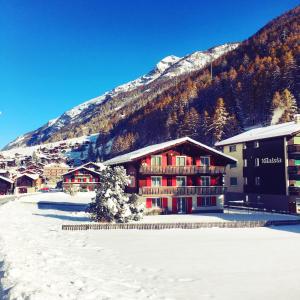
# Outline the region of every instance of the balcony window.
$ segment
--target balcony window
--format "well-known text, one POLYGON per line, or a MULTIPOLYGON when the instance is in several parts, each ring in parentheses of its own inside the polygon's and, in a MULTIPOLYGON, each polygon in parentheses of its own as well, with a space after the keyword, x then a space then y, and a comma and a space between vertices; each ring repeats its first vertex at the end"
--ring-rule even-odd
POLYGON ((186 177, 184 176, 177 176, 176 179, 176 185, 180 187, 182 186, 186 186, 186 177))
POLYGON ((258 167, 260 164, 259 158, 255 158, 255 167, 258 167))
POLYGON ((243 163, 245 168, 246 166, 247 168, 247 159, 244 159, 243 163))
POLYGON ((201 186, 210 186, 210 176, 201 176, 201 186))
POLYGON ((176 166, 185 166, 186 164, 186 157, 184 156, 176 156, 176 166))
POLYGON ((229 152, 236 152, 236 145, 230 145, 229 148, 229 152))
POLYGON ((159 176, 152 176, 151 179, 151 186, 154 187, 160 187, 162 184, 162 178, 159 176))
POLYGON ((156 156, 152 156, 151 159, 151 166, 161 166, 162 164, 162 156, 160 155, 154 155, 156 156))
POLYGON ((210 164, 210 157, 208 156, 202 156, 200 157, 201 165, 202 166, 209 166, 210 164))
POLYGON ((152 207, 162 208, 160 207, 162 207, 162 203, 161 198, 152 198, 152 207))

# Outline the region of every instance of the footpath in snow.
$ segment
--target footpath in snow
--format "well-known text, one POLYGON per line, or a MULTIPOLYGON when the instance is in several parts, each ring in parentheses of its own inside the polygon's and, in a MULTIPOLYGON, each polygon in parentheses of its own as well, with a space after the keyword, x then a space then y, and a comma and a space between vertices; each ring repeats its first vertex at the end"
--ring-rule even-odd
POLYGON ((231 299, 242 299, 246 300, 259 299, 279 300, 283 299, 296 300, 300 299, 300 287, 298 281, 300 270, 299 254, 300 248, 300 226, 293 226, 269 228, 233 229, 171 230, 153 231, 126 230, 70 232, 61 230, 61 224, 78 224, 90 221, 83 212, 74 212, 61 209, 40 209, 32 200, 13 201, 0 206, 0 255, 4 260, 5 275, 2 281, 8 299, 119 299, 231 299))

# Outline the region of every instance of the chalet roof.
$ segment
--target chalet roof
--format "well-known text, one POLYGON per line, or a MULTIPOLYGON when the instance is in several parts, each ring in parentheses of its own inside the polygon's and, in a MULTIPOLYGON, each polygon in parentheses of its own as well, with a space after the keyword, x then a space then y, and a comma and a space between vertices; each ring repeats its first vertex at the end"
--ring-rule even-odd
POLYGON ((2 180, 8 182, 12 184, 15 182, 10 179, 2 176, 0 176, 0 180, 2 180))
POLYGON ((180 138, 173 140, 169 141, 158 144, 148 146, 134 151, 123 155, 121 155, 111 159, 104 162, 105 165, 114 165, 123 163, 133 161, 144 156, 154 153, 158 151, 173 147, 174 146, 185 143, 185 142, 189 142, 212 153, 213 153, 228 159, 233 162, 234 162, 238 161, 236 159, 219 151, 201 143, 192 139, 188 137, 182 137, 184 138, 180 138))
POLYGON ((274 137, 287 136, 295 134, 299 132, 300 132, 300 124, 293 121, 294 122, 289 122, 265 127, 261 127, 252 129, 240 134, 216 143, 215 146, 222 146, 226 145, 242 143, 244 142, 270 138, 274 137))
POLYGON ((20 174, 20 175, 16 177, 19 178, 20 178, 24 176, 28 177, 34 180, 36 180, 40 177, 39 174, 35 174, 23 173, 24 174, 20 174))
MULTIPOLYGON (((98 175, 100 175, 100 173, 96 171, 95 171, 92 169, 88 168, 83 165, 81 166, 80 166, 74 169, 70 170, 62 175, 63 176, 70 174, 78 170, 83 169, 87 170, 98 175)), ((102 170, 104 166, 102 163, 101 165, 103 166, 101 170, 102 170)))

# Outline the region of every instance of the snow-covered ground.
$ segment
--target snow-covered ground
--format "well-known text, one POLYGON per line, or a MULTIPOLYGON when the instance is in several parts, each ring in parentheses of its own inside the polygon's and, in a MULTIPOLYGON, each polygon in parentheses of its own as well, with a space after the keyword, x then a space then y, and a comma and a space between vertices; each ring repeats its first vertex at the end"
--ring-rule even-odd
MULTIPOLYGON (((300 294, 299 276, 300 272, 299 252, 300 248, 300 226, 294 226, 267 228, 233 229, 168 230, 154 231, 123 230, 101 231, 61 231, 61 224, 76 224, 89 221, 85 215, 59 209, 39 209, 35 203, 24 203, 25 198, 21 201, 13 201, 0 206, 0 266, 3 259, 5 274, 2 281, 8 299, 167 299, 279 299, 299 300, 300 294)), ((44 198, 52 194, 43 194, 34 196, 44 198)))

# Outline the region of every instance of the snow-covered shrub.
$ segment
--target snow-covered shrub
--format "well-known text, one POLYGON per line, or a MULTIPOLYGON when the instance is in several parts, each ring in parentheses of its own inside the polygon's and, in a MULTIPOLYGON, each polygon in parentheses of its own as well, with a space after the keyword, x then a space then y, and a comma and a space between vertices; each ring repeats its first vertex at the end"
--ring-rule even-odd
POLYGON ((90 214, 92 220, 99 222, 117 222, 124 223, 134 219, 134 220, 142 218, 143 211, 139 204, 137 199, 132 194, 130 198, 124 191, 125 187, 130 183, 130 177, 126 175, 126 170, 122 167, 110 168, 112 167, 107 167, 101 171, 100 180, 100 184, 96 192, 96 196, 90 204, 87 210, 90 214))
POLYGON ((137 221, 143 218, 145 206, 144 205, 140 200, 137 194, 131 194, 129 197, 129 204, 132 215, 132 220, 137 221))

